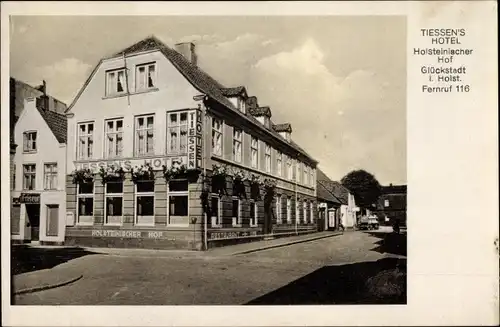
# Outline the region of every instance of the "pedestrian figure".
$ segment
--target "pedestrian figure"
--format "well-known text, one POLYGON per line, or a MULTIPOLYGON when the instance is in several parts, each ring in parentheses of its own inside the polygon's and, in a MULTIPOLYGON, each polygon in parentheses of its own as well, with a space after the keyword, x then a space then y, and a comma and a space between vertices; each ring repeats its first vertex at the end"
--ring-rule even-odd
POLYGON ((397 218, 394 222, 393 229, 394 232, 399 234, 400 230, 399 224, 399 220, 397 218))
POLYGON ((338 224, 339 225, 338 228, 340 231, 341 229, 343 233, 345 229, 342 223, 342 219, 339 219, 338 224))

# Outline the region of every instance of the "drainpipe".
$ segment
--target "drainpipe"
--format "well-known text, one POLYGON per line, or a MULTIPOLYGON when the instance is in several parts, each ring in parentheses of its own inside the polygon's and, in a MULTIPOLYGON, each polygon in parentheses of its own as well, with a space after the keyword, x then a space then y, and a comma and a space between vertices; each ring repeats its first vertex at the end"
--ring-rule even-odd
POLYGON ((295 175, 294 181, 295 199, 296 218, 295 221, 295 231, 297 236, 298 234, 298 222, 299 214, 298 210, 300 210, 300 208, 298 206, 298 201, 297 184, 297 180, 298 178, 297 173, 297 169, 298 161, 296 158, 296 165, 294 168, 294 172, 293 172, 295 175))

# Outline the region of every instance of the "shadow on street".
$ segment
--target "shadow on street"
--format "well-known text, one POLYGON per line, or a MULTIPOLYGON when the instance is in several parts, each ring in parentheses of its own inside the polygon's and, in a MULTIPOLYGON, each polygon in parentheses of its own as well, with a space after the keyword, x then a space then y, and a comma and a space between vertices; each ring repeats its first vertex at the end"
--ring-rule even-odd
POLYGON ((366 262, 335 266, 325 266, 291 283, 251 301, 246 305, 286 305, 331 304, 406 304, 406 259, 385 258, 374 262, 366 262))
POLYGON ((16 275, 33 271, 52 268, 58 265, 83 256, 95 253, 77 247, 67 248, 36 248, 25 245, 13 245, 11 248, 11 269, 12 275, 16 275))
POLYGON ((375 243, 377 246, 371 250, 381 253, 386 253, 398 255, 407 256, 407 234, 390 233, 372 232, 366 232, 372 236, 381 239, 375 243))

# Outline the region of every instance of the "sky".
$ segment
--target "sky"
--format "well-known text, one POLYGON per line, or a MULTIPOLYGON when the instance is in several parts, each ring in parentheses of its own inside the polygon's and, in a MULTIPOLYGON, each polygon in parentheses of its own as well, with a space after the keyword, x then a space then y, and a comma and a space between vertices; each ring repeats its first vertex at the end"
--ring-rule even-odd
POLYGON ((400 16, 138 16, 11 16, 10 30, 10 75, 31 85, 39 85, 45 78, 48 93, 69 105, 92 70, 101 58, 121 50, 150 35, 154 35, 169 45, 187 41, 195 42, 199 66, 225 86, 245 86, 249 95, 256 95, 260 106, 270 106, 274 123, 291 123, 293 131, 291 138, 319 162, 319 166, 332 180, 339 180, 352 170, 363 169, 373 174, 381 184, 406 184, 406 19, 400 16))

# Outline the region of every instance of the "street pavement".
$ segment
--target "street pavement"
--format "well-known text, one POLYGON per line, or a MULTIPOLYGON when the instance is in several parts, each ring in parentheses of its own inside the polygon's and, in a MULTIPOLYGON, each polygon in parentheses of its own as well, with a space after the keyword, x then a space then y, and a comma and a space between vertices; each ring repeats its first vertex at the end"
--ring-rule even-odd
POLYGON ((189 305, 285 304, 386 303, 405 303, 406 293, 387 286, 401 281, 403 277, 406 284, 406 239, 403 235, 396 236, 388 230, 366 232, 354 231, 342 235, 255 252, 229 256, 210 251, 200 254, 189 254, 181 252, 163 252, 161 256, 147 255, 127 255, 128 249, 117 250, 107 254, 87 252, 68 261, 43 270, 28 272, 32 276, 49 272, 61 276, 84 275, 81 279, 69 285, 33 293, 13 296, 13 304, 30 305, 189 305), (375 284, 380 294, 367 294, 367 290, 372 290, 375 284))

